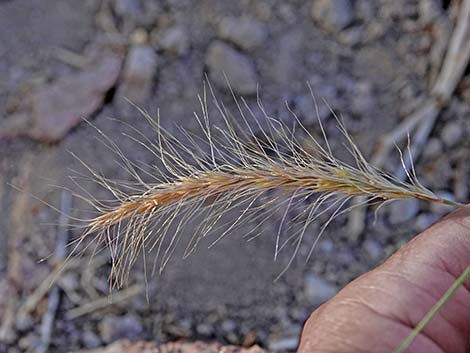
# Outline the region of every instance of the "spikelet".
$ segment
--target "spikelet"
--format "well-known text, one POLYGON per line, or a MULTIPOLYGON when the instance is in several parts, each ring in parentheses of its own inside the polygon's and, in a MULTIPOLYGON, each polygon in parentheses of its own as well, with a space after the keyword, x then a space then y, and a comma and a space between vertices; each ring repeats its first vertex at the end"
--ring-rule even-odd
POLYGON ((275 255, 289 244, 293 246, 293 254, 288 266, 299 249, 309 225, 323 215, 329 216, 322 224, 309 254, 327 226, 337 216, 350 210, 348 203, 353 196, 365 196, 368 203, 382 203, 395 200, 412 198, 455 206, 464 205, 440 198, 419 183, 413 167, 407 172, 408 182, 403 182, 370 166, 350 137, 340 120, 336 118, 338 128, 346 142, 346 146, 354 160, 354 165, 345 164, 333 155, 321 121, 319 125, 322 139, 314 138, 290 109, 295 125, 291 129, 284 123, 269 116, 258 98, 259 119, 244 100, 233 97, 239 110, 238 119, 233 119, 223 105, 218 101, 209 85, 209 95, 223 121, 223 126, 215 126, 209 121, 206 88, 199 99, 202 115, 194 114, 203 132, 203 138, 181 129, 185 142, 161 128, 159 114, 155 121, 145 111, 140 111, 157 133, 154 141, 141 134, 135 141, 153 153, 161 163, 163 170, 152 169, 151 177, 156 183, 144 181, 148 173, 126 158, 114 142, 99 130, 107 144, 120 156, 134 181, 128 184, 110 180, 89 169, 95 181, 112 193, 116 202, 105 203, 94 200, 92 204, 99 214, 89 221, 80 241, 91 237, 110 249, 112 261, 111 285, 120 287, 126 283, 130 270, 140 256, 155 251, 153 271, 162 270, 174 251, 183 231, 194 218, 198 220, 197 226, 192 226, 192 237, 186 240, 185 257, 193 251, 200 240, 211 234, 216 234, 213 245, 242 224, 252 221, 253 227, 247 237, 255 237, 262 224, 276 211, 283 211, 276 242, 275 255), (294 207, 303 207, 302 213, 287 222, 287 212, 294 207), (306 141, 298 141, 295 128, 307 136, 306 141), (280 242, 282 232, 288 234, 287 240, 280 242), (257 125, 257 134, 252 129, 253 123, 257 125), (227 214, 231 219, 225 221, 227 214))

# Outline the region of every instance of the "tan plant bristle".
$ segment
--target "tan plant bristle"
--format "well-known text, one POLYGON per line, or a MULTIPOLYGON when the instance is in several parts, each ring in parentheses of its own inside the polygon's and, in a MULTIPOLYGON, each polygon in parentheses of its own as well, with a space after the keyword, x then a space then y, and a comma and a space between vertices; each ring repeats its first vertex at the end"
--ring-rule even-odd
MULTIPOLYGON (((157 132, 155 142, 141 134, 135 141, 151 151, 160 161, 164 170, 156 183, 146 183, 133 162, 126 159, 124 164, 134 179, 133 188, 136 192, 129 195, 122 184, 108 180, 91 170, 94 180, 111 192, 117 201, 111 205, 96 201, 92 203, 100 215, 89 221, 80 241, 95 233, 98 243, 104 243, 111 251, 113 285, 121 286, 126 283, 130 270, 140 254, 156 250, 155 259, 161 257, 158 268, 163 269, 174 250, 182 231, 191 218, 199 217, 201 221, 188 241, 185 256, 194 250, 198 242, 212 232, 220 232, 214 243, 245 222, 254 221, 255 229, 277 210, 283 212, 276 241, 275 255, 289 243, 294 246, 293 257, 297 253, 308 226, 323 214, 329 214, 316 237, 310 253, 326 227, 335 217, 352 209, 345 206, 353 196, 366 196, 368 202, 382 202, 411 198, 457 206, 462 204, 440 198, 420 184, 413 169, 407 170, 408 182, 403 182, 374 168, 367 162, 351 139, 340 120, 335 119, 355 163, 351 166, 334 157, 320 120, 321 142, 313 137, 291 110, 294 123, 307 137, 307 141, 302 143, 294 136, 295 132, 280 121, 269 116, 258 99, 258 107, 262 117, 261 122, 245 101, 234 98, 239 110, 240 125, 229 119, 227 112, 210 90, 212 100, 224 122, 222 127, 212 126, 209 121, 206 90, 200 99, 202 118, 195 114, 202 129, 204 139, 185 131, 186 143, 182 142, 161 128, 159 118, 153 120, 146 112, 140 111, 157 132), (304 207, 302 214, 284 224, 288 210, 295 207, 304 207), (239 214, 228 223, 220 224, 224 214, 235 211, 239 214), (282 227, 289 235, 286 241, 280 242, 282 227), (250 127, 257 124, 257 135, 250 127), (269 201, 257 204, 263 197, 269 201), (248 122, 247 111, 252 122, 248 122)), ((121 158, 125 158, 117 146, 103 134, 105 139, 121 158)))

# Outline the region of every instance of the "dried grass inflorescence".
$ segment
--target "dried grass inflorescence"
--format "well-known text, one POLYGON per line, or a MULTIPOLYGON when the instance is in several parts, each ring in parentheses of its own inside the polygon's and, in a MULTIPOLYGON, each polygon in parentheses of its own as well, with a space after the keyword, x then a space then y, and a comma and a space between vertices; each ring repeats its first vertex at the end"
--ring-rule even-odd
POLYGON ((150 151, 160 160, 163 170, 155 168, 147 172, 125 157, 117 145, 103 134, 105 141, 120 157, 134 181, 130 183, 112 181, 91 170, 94 180, 111 192, 116 202, 106 203, 95 200, 91 202, 100 215, 90 220, 80 242, 94 234, 98 244, 104 244, 111 250, 112 266, 112 285, 121 286, 127 282, 130 270, 140 256, 155 251, 153 270, 162 270, 174 251, 184 229, 194 218, 199 221, 192 223, 192 235, 186 244, 185 256, 193 251, 200 240, 212 233, 217 234, 214 244, 242 224, 252 221, 253 227, 245 236, 250 239, 255 238, 269 216, 281 210, 283 216, 280 222, 275 245, 275 258, 280 250, 290 245, 294 251, 291 260, 298 251, 309 225, 322 216, 322 222, 308 256, 329 223, 336 217, 355 206, 347 205, 353 196, 364 195, 368 203, 381 203, 401 199, 413 198, 456 206, 461 204, 442 199, 419 183, 413 167, 407 173, 409 182, 404 182, 375 168, 368 163, 352 140, 340 120, 336 118, 338 128, 346 142, 346 146, 354 160, 353 166, 343 162, 334 156, 321 121, 318 123, 321 139, 315 138, 290 109, 294 123, 291 128, 268 114, 259 100, 257 112, 252 111, 245 101, 234 97, 239 111, 237 119, 233 119, 223 104, 217 101, 211 88, 208 94, 205 89, 200 99, 202 115, 194 114, 204 134, 198 135, 185 130, 180 130, 185 142, 161 128, 159 116, 155 121, 147 113, 141 111, 156 132, 156 140, 150 140, 141 133, 139 138, 130 137, 150 151), (223 122, 222 127, 210 124, 207 100, 209 95, 223 122), (303 211, 291 219, 287 218, 288 210, 300 206, 303 211), (307 137, 304 142, 299 140, 296 132, 300 132, 307 137), (281 234, 287 234, 287 238, 281 241, 281 234), (143 178, 152 179, 156 182, 146 182, 143 178), (257 133, 252 127, 255 123, 257 133))

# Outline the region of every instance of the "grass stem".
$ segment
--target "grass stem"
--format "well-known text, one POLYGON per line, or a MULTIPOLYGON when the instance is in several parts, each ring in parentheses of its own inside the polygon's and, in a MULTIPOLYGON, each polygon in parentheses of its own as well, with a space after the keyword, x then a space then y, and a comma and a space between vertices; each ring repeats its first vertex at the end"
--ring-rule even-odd
POLYGON ((453 296, 458 289, 464 284, 466 280, 470 278, 470 267, 467 267, 466 269, 454 283, 441 298, 429 311, 410 334, 406 338, 394 351, 393 353, 403 353, 411 344, 426 326, 434 317, 441 309, 453 296))

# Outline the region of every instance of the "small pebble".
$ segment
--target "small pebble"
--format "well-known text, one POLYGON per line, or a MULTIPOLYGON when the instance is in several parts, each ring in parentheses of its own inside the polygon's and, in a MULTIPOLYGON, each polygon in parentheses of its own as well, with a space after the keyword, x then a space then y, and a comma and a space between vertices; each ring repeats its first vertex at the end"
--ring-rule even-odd
POLYGON ((393 224, 398 224, 403 223, 409 221, 414 218, 418 214, 419 210, 419 201, 415 199, 408 199, 402 200, 395 201, 389 205, 389 221, 393 224))
MULTIPOLYGON (((316 107, 311 95, 307 95, 299 97, 296 101, 296 110, 303 119, 307 125, 311 125, 316 126, 321 122, 328 118, 332 114, 330 109, 328 107, 323 101, 318 98, 321 96, 314 96, 317 100, 317 105, 316 107)), ((327 101, 329 105, 332 102, 327 101)))
POLYGON ((442 8, 439 0, 420 0, 418 3, 418 10, 419 18, 422 22, 426 24, 430 24, 434 22, 437 18, 441 16, 442 8))
POLYGON ((431 213, 423 213, 418 216, 416 220, 415 225, 416 230, 420 232, 423 231, 428 228, 439 219, 439 217, 431 213))
POLYGON ((139 318, 131 314, 129 314, 122 316, 106 316, 98 325, 98 330, 103 341, 110 342, 119 339, 126 338, 132 340, 138 339, 142 335, 143 331, 143 327, 141 322, 139 318))
POLYGON ((463 136, 463 130, 461 124, 458 122, 450 121, 452 122, 447 123, 443 129, 441 133, 441 137, 443 142, 447 148, 451 148, 458 144, 462 138, 463 136))
POLYGON ((15 322, 16 329, 21 332, 24 332, 34 327, 34 321, 30 314, 25 314, 20 312, 20 315, 17 315, 15 322))
POLYGON ((130 36, 130 42, 134 45, 143 45, 147 43, 148 42, 148 38, 149 36, 147 31, 143 28, 138 28, 132 32, 130 36))
POLYGON ((277 52, 279 53, 274 58, 274 65, 272 69, 278 83, 284 86, 283 90, 292 85, 292 78, 296 76, 298 65, 296 62, 299 58, 295 55, 302 51, 302 46, 304 42, 303 33, 297 30, 292 30, 282 34, 279 39, 277 52))
POLYGON ((218 34, 220 38, 232 42, 244 50, 251 51, 262 45, 266 40, 268 33, 266 26, 262 23, 253 18, 245 16, 246 17, 226 17, 221 20, 218 27, 218 34))
POLYGON ((267 21, 271 20, 272 14, 272 4, 271 4, 267 2, 255 2, 253 3, 255 16, 263 20, 267 21))
POLYGON ((307 274, 305 277, 304 287, 305 293, 307 297, 313 306, 316 307, 322 304, 328 300, 337 293, 338 289, 335 285, 332 284, 320 277, 316 275, 312 274, 307 274))
POLYGON ((322 27, 331 32, 338 32, 344 29, 354 21, 354 17, 353 8, 350 0, 314 0, 311 9, 311 14, 314 20, 322 27))
POLYGON ((370 239, 368 239, 364 242, 363 247, 365 251, 371 260, 375 262, 376 261, 380 259, 383 253, 383 250, 380 244, 374 240, 370 239))
MULTIPOLYGON (((313 93, 317 98, 317 102, 319 97, 322 100, 327 101, 329 104, 337 99, 338 95, 338 91, 334 84, 329 84, 325 81, 327 80, 319 79, 321 80, 316 79, 316 80, 311 79, 309 82, 312 84, 313 93)), ((309 99, 312 99, 311 95, 309 99)))
POLYGON ((86 349, 92 349, 97 347, 101 345, 101 340, 93 331, 89 330, 85 330, 82 335, 82 342, 86 349))
POLYGON ((351 103, 350 108, 353 113, 359 115, 367 115, 367 113, 371 111, 374 105, 373 88, 371 82, 362 81, 355 84, 354 93, 351 98, 351 103))
POLYGON ((350 265, 350 264, 355 262, 356 261, 354 257, 354 255, 351 248, 349 247, 343 247, 339 249, 338 248, 336 255, 336 257, 338 264, 345 265, 350 265))
POLYGON ((354 8, 355 7, 357 15, 363 22, 367 23, 373 19, 376 15, 376 5, 375 3, 370 1, 371 0, 356 0, 354 8))
POLYGON ((353 26, 355 27, 348 28, 341 32, 339 36, 339 40, 343 43, 350 46, 356 46, 360 44, 363 40, 365 36, 364 33, 364 28, 360 26, 353 26))
POLYGON ((325 239, 321 241, 318 246, 320 251, 326 255, 327 255, 331 254, 334 250, 335 247, 333 241, 330 239, 325 239))
POLYGON ((296 16, 295 9, 289 2, 285 1, 286 2, 281 2, 278 8, 279 17, 286 23, 291 25, 295 23, 296 21, 296 16))
POLYGON ((141 7, 140 0, 115 0, 114 3, 114 11, 120 16, 134 16, 138 14, 140 10, 141 7))
POLYGON ((233 320, 225 320, 221 323, 221 327, 223 331, 227 333, 232 332, 236 329, 237 325, 236 324, 233 320))
POLYGON ((79 279, 77 274, 72 272, 71 272, 64 274, 59 280, 61 288, 68 291, 72 291, 76 290, 79 284, 79 279))
POLYGON ((428 160, 432 160, 441 156, 443 152, 443 145, 441 141, 437 138, 431 138, 427 143, 423 151, 422 155, 424 159, 428 160))
POLYGON ((229 89, 227 83, 225 74, 231 87, 237 94, 248 95, 255 94, 257 89, 257 74, 252 59, 233 48, 229 45, 220 41, 215 41, 209 46, 206 58, 206 62, 209 72, 209 76, 212 82, 221 88, 229 89))
POLYGON ((239 345, 240 343, 240 339, 236 333, 234 332, 229 332, 225 335, 225 339, 231 344, 235 345, 239 345))
POLYGON ((177 56, 181 56, 187 53, 189 49, 190 45, 189 35, 186 30, 182 27, 178 26, 174 26, 169 28, 162 33, 158 40, 158 45, 164 50, 172 54, 177 56))
POLYGON ((19 348, 23 351, 32 351, 34 347, 38 347, 41 342, 41 339, 33 332, 31 332, 26 335, 18 339, 16 346, 19 348))
POLYGON ((293 336, 291 337, 285 337, 283 338, 270 340, 268 343, 268 347, 269 351, 275 352, 282 351, 293 351, 297 349, 299 341, 299 336, 293 336))
POLYGON ((157 69, 157 56, 153 48, 147 45, 133 45, 129 51, 126 60, 121 84, 118 91, 119 95, 127 98, 135 103, 143 103, 150 95, 154 77, 157 69))
POLYGON ((255 330, 249 330, 244 336, 242 341, 241 346, 245 347, 249 347, 253 346, 256 342, 257 336, 257 334, 255 330))
POLYGON ((199 335, 205 336, 209 336, 213 335, 214 331, 214 329, 211 325, 202 323, 202 324, 197 325, 196 330, 199 335))

